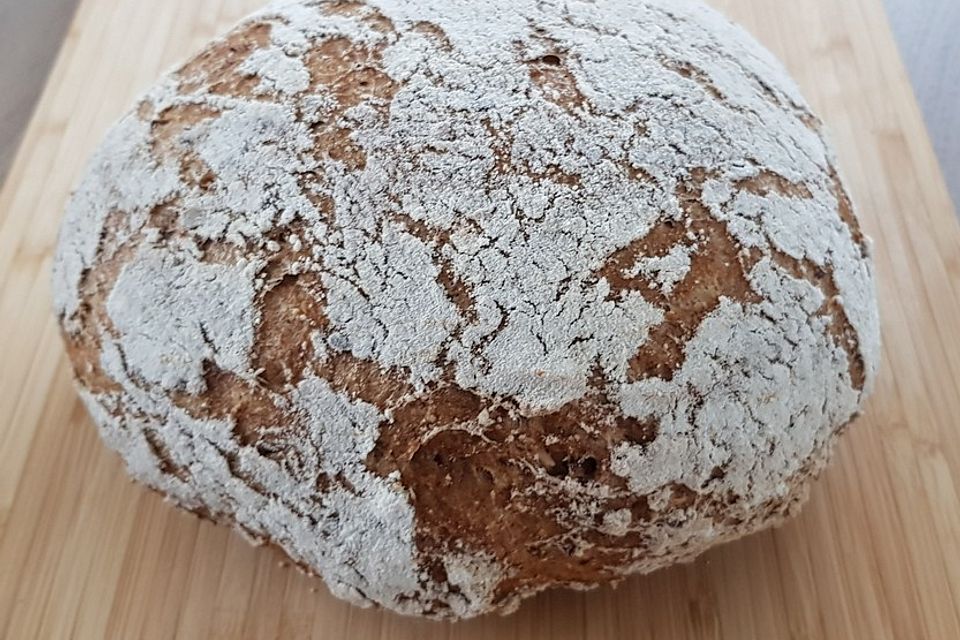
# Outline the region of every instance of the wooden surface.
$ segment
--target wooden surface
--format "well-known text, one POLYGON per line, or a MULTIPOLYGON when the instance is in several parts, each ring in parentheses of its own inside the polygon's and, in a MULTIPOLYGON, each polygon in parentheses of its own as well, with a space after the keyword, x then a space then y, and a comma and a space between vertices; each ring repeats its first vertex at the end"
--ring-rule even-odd
POLYGON ((0 631, 10 638, 269 638, 308 637, 346 639, 607 638, 960 638, 960 230, 879 0, 717 0, 716 4, 753 31, 786 62, 830 128, 865 228, 875 239, 885 337, 883 374, 866 414, 842 441, 835 463, 816 487, 802 516, 785 526, 712 551, 695 562, 590 593, 552 592, 533 599, 512 617, 481 619, 455 625, 410 620, 376 611, 354 609, 331 598, 322 584, 282 565, 276 552, 252 548, 238 536, 173 509, 155 495, 127 481, 119 460, 102 446, 74 394, 60 340, 49 310, 49 259, 64 201, 87 156, 106 128, 158 74, 256 6, 259 0, 83 0, 0 200, 0 631))

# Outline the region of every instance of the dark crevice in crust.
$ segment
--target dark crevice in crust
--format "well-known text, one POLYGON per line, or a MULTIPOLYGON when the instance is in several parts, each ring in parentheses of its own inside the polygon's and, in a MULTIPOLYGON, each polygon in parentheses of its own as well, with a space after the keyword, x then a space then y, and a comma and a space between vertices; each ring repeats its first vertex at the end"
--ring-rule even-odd
POLYGON ((838 202, 838 213, 841 219, 849 230, 854 241, 859 248, 861 257, 868 256, 868 250, 866 238, 861 229, 860 224, 854 212, 853 205, 850 198, 841 181, 838 173, 835 168, 831 167, 830 172, 831 186, 831 190, 838 202))
POLYGON ((369 47, 356 43, 345 37, 336 37, 325 40, 312 49, 304 58, 311 77, 311 92, 322 86, 336 98, 336 106, 321 119, 311 123, 316 152, 324 153, 331 159, 342 163, 351 171, 363 169, 367 163, 366 152, 351 139, 351 129, 341 122, 342 117, 351 108, 365 101, 378 106, 384 112, 399 88, 390 76, 381 70, 383 46, 369 47))
POLYGON ((768 169, 763 169, 757 175, 734 182, 733 186, 735 190, 746 192, 761 196, 766 196, 772 193, 776 193, 785 197, 804 199, 812 199, 813 195, 809 188, 805 184, 792 182, 785 177, 768 169))
POLYGON ((656 376, 669 381, 685 360, 684 349, 687 343, 696 333, 704 319, 726 298, 745 303, 759 302, 760 298, 751 288, 748 278, 753 262, 726 228, 726 224, 715 219, 702 202, 703 184, 712 176, 704 170, 698 169, 691 172, 689 179, 678 184, 675 195, 685 215, 679 220, 666 219, 660 222, 646 234, 612 255, 595 275, 607 279, 611 287, 611 296, 618 297, 626 291, 639 291, 647 301, 664 310, 664 321, 652 328, 644 345, 631 359, 629 365, 629 381, 656 376), (642 276, 631 277, 628 273, 640 257, 662 257, 678 244, 693 247, 689 271, 668 296, 642 276))
POLYGON ((684 78, 694 81, 716 100, 722 102, 726 102, 726 98, 713 82, 708 74, 691 63, 684 61, 679 61, 662 57, 660 61, 663 67, 684 78))
POLYGON ((272 27, 269 23, 258 22, 245 25, 233 31, 182 67, 176 74, 180 79, 180 91, 184 94, 194 93, 202 89, 211 93, 235 97, 250 97, 260 81, 256 75, 241 73, 239 69, 247 58, 256 50, 264 48, 269 44, 272 27))
POLYGON ((851 323, 842 304, 839 290, 836 284, 832 269, 820 267, 809 259, 799 260, 779 250, 772 248, 771 252, 773 261, 795 278, 805 280, 822 292, 824 296, 824 303, 816 314, 830 318, 828 331, 835 343, 847 353, 851 382, 856 390, 862 391, 866 381, 866 371, 865 364, 860 348, 858 333, 851 323))
POLYGON ((152 454, 156 457, 159 462, 159 470, 162 474, 174 476, 183 482, 189 482, 191 475, 189 469, 177 464, 173 459, 168 449, 158 435, 153 430, 145 429, 143 434, 152 454))
POLYGON ((209 360, 205 365, 204 377, 206 389, 200 397, 181 391, 171 392, 171 398, 174 404, 195 418, 208 419, 232 419, 237 440, 243 446, 255 446, 266 431, 279 428, 292 431, 300 422, 297 416, 285 407, 283 399, 255 381, 245 380, 232 373, 220 369, 209 360))

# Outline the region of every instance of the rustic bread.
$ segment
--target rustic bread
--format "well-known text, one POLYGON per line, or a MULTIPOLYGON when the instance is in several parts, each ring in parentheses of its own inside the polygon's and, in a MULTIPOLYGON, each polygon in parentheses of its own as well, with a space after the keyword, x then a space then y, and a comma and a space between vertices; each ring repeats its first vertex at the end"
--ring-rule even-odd
POLYGON ((795 512, 844 426, 856 415, 877 374, 879 334, 869 251, 817 120, 777 62, 745 33, 699 2, 668 0, 377 0, 362 2, 287 0, 256 14, 157 85, 107 136, 68 208, 55 262, 56 306, 84 401, 108 445, 120 453, 134 476, 186 508, 278 546, 343 598, 411 614, 455 618, 514 608, 521 598, 551 586, 589 587, 691 558, 713 545, 774 524, 795 512))

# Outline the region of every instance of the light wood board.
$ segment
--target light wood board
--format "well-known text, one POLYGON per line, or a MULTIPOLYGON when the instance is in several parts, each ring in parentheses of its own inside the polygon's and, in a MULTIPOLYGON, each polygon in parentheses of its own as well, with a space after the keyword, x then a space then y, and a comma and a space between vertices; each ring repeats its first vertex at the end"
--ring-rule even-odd
POLYGON ((186 515, 127 479, 118 458, 103 447, 75 395, 50 307, 50 257, 64 201, 86 158, 105 130, 160 73, 258 5, 258 0, 83 0, 0 199, 0 631, 10 638, 340 638, 465 639, 775 638, 960 639, 960 230, 879 0, 717 0, 716 5, 744 24, 787 63, 831 131, 865 228, 875 240, 885 337, 882 377, 866 414, 842 441, 834 465, 824 474, 803 514, 786 526, 713 550, 694 562, 589 593, 551 592, 531 600, 510 618, 490 617, 454 625, 412 620, 373 610, 357 610, 330 597, 322 583, 285 566, 276 552, 251 547, 236 534, 186 515))

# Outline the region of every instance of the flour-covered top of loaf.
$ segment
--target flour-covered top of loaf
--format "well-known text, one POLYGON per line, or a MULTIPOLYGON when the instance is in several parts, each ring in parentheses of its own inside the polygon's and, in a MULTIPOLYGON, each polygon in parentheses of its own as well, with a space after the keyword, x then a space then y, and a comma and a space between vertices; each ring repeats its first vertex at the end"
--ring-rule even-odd
MULTIPOLYGON (((153 395, 207 393, 210 366, 247 382, 264 374, 260 332, 267 295, 289 278, 314 279, 323 319, 307 339, 286 400, 309 415, 354 415, 367 445, 343 444, 343 457, 360 459, 372 449, 378 418, 393 409, 373 402, 356 404, 310 371, 343 356, 370 363, 414 397, 446 383, 487 398, 507 398, 525 415, 549 414, 588 395, 599 378, 624 416, 657 422, 659 436, 645 444, 618 443, 610 452, 610 467, 640 494, 675 483, 699 488, 722 466, 724 487, 757 501, 786 490, 784 482, 856 412, 878 364, 879 338, 869 256, 818 123, 780 65, 740 29, 700 3, 674 0, 369 0, 365 3, 292 1, 274 3, 156 86, 106 137, 70 205, 55 265, 55 304, 68 333, 78 331, 97 265, 115 265, 105 303, 101 366, 131 394, 126 382, 153 395)), ((494 561, 472 555, 471 572, 494 561)), ((392 505, 387 487, 368 490, 392 505)), ((379 602, 397 595, 367 594, 379 602)))

